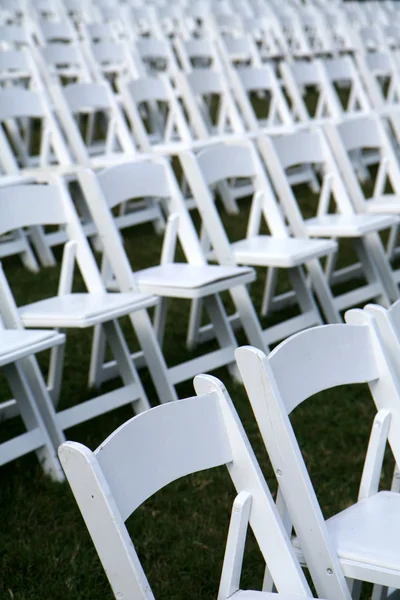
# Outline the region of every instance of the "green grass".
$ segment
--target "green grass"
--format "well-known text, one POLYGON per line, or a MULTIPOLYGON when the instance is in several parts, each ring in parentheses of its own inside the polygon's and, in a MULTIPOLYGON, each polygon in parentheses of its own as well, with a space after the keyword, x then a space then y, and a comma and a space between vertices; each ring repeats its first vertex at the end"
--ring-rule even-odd
MULTIPOLYGON (((82 519, 67 484, 52 483, 43 475, 34 455, 30 455, 0 468, 0 600, 109 600, 113 596, 82 519)), ((157 600, 200 600, 216 597, 231 506, 234 494, 226 469, 218 469, 191 476, 172 484, 141 506, 128 521, 128 527, 157 600)), ((294 412, 293 421, 325 515, 329 516, 351 504, 356 498, 374 408, 366 385, 334 389, 318 395, 294 412)), ((66 406, 90 397, 87 387, 87 367, 90 355, 91 333, 71 331, 68 335, 66 361, 61 404, 66 406)), ((37 276, 24 270, 17 259, 4 260, 4 267, 19 305, 56 292, 58 269, 45 269, 37 276)), ((272 490, 277 488, 243 387, 233 384, 225 368, 214 372, 227 385, 272 490)), ((179 363, 192 355, 184 348, 189 303, 172 301, 170 305, 164 353, 169 364, 179 363)), ((109 433, 132 415, 128 406, 67 431, 68 438, 79 441, 94 449, 109 433)), ((160 254, 161 239, 155 236, 150 225, 126 232, 126 247, 135 268, 155 264, 160 254)), ((263 572, 263 561, 250 533, 241 585, 260 589, 263 572)), ((238 218, 224 216, 225 224, 233 240, 244 234, 248 201, 240 201, 243 211, 238 218)), ((258 281, 250 289, 257 307, 260 303, 264 278, 261 270, 258 281)), ((158 404, 148 375, 145 371, 142 376, 152 404, 158 404)), ((20 425, 17 419, 2 423, 4 435, 17 430, 20 425)), ((190 381, 178 387, 180 397, 193 395, 193 387, 190 381)), ((299 198, 306 202, 311 200, 308 188, 299 188, 299 198)), ((388 459, 383 485, 389 485, 392 466, 388 459)), ((2 398, 9 398, 9 392, 5 383, 0 381, 2 398)), ((279 314, 263 320, 263 325, 281 319, 279 314)), ((127 338, 135 343, 128 324, 124 322, 127 338)), ((41 367, 46 371, 47 355, 40 356, 41 367)), ((349 260, 350 250, 347 246, 343 261, 349 260)), ((238 343, 247 342, 239 332, 238 343)), ((77 276, 76 287, 82 285, 77 276)), ((287 286, 283 277, 281 286, 287 286)))

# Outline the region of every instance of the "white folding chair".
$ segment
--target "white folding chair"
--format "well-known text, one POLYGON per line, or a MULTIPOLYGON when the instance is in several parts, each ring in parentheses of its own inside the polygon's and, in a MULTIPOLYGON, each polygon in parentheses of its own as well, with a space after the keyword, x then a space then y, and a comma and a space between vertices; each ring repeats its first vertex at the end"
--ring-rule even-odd
POLYGON ((48 86, 53 85, 56 83, 65 84, 76 82, 89 82, 93 79, 88 65, 79 43, 70 44, 60 43, 52 43, 40 48, 36 48, 36 59, 40 67, 42 75, 48 86))
MULTIPOLYGON (((233 138, 241 140, 252 134, 251 132, 246 132, 246 128, 230 89, 228 81, 223 72, 207 69, 196 69, 187 74, 181 74, 179 78, 179 88, 182 93, 182 99, 192 128, 198 140, 205 140, 222 141, 233 138)), ((239 209, 236 199, 250 196, 252 189, 248 182, 242 181, 239 186, 238 181, 233 180, 218 186, 219 191, 225 208, 228 213, 237 213, 239 209)))
POLYGON ((82 48, 92 72, 92 75, 95 81, 101 82, 105 79, 112 85, 114 85, 116 78, 121 75, 126 75, 127 77, 134 78, 139 76, 141 72, 141 67, 138 60, 128 42, 124 40, 119 40, 118 42, 108 41, 101 41, 97 43, 82 43, 82 48))
POLYGON ((12 87, 0 89, 0 165, 4 172, 10 174, 38 174, 56 170, 62 174, 73 172, 71 157, 58 124, 46 100, 39 90, 23 89, 12 87), (41 127, 39 140, 33 140, 32 129, 30 121, 40 121, 41 127))
MULTIPOLYGON (((268 268, 266 284, 267 288, 265 313, 278 309, 286 303, 286 295, 275 297, 275 289, 278 269, 287 269, 291 286, 295 290, 294 295, 300 308, 300 315, 283 321, 276 325, 269 327, 263 332, 264 346, 277 341, 298 330, 321 322, 321 318, 312 295, 306 284, 303 267, 312 268, 320 273, 318 258, 336 251, 336 245, 322 240, 313 240, 297 239, 290 236, 279 206, 262 164, 255 149, 249 141, 216 146, 203 150, 196 157, 192 152, 183 153, 180 157, 181 163, 202 217, 203 236, 208 240, 213 251, 213 257, 222 265, 243 264, 268 268), (229 177, 250 177, 255 190, 245 239, 230 244, 210 191, 210 186, 229 177), (263 222, 267 227, 270 235, 261 235, 260 228, 263 222)), ((316 288, 317 293, 328 303, 332 295, 321 274, 320 283, 316 288)), ((326 310, 329 318, 336 321, 341 319, 332 302, 326 310)), ((245 312, 244 299, 236 298, 236 308, 245 312)))
MULTIPOLYGON (((46 180, 54 173, 66 176, 73 176, 76 169, 61 130, 45 94, 39 89, 24 89, 15 86, 0 89, 0 167, 5 174, 12 175, 32 176, 46 180)), ((65 240, 64 233, 59 231, 48 236, 37 228, 31 228, 30 233, 31 239, 42 265, 47 266, 54 266, 55 260, 50 246, 61 243, 65 240)))
POLYGON ((79 43, 78 34, 72 22, 67 16, 59 20, 39 19, 36 20, 35 35, 40 46, 46 46, 47 44, 60 43, 66 44, 75 43, 79 43))
POLYGON ((125 423, 108 438, 93 452, 81 444, 67 442, 60 447, 59 456, 76 500, 116 598, 155 599, 124 521, 147 499, 174 480, 200 470, 226 465, 237 492, 233 505, 218 596, 219 600, 247 598, 253 600, 294 600, 297 595, 304 598, 311 595, 309 588, 287 540, 287 536, 274 503, 231 400, 222 384, 211 376, 198 376, 195 381, 197 396, 151 409, 125 423), (248 524, 250 524, 264 558, 268 564, 277 589, 282 595, 240 590, 240 578, 248 524))
POLYGON ((389 120, 398 144, 400 144, 400 77, 398 72, 400 63, 396 64, 395 60, 389 51, 378 51, 369 53, 356 53, 357 66, 374 109, 389 120))
MULTIPOLYGON (((351 119, 337 125, 327 124, 324 129, 355 209, 359 213, 370 213, 384 215, 398 215, 400 211, 400 170, 397 156, 382 121, 375 112, 368 116, 351 119), (373 150, 373 156, 367 161, 376 165, 376 174, 374 179, 369 182, 372 189, 371 195, 366 196, 361 186, 350 160, 351 154, 355 151, 361 153, 367 149, 369 154, 373 150)), ((398 234, 398 223, 392 229, 388 242, 387 250, 389 258, 393 259, 398 253, 396 246, 398 234)), ((400 280, 400 273, 397 269, 393 274, 397 284, 400 280)))
MULTIPOLYGON (((344 238, 352 239, 367 284, 356 280, 354 289, 334 296, 334 303, 337 310, 343 310, 360 303, 364 303, 373 297, 379 298, 379 302, 387 305, 396 300, 399 294, 388 259, 385 254, 378 232, 396 224, 398 218, 388 215, 357 214, 354 208, 327 142, 321 130, 310 132, 301 132, 273 138, 260 138, 259 143, 264 145, 263 154, 271 179, 292 231, 297 237, 328 237, 339 241, 344 238), (316 195, 312 208, 308 203, 307 209, 299 203, 285 173, 286 168, 303 163, 319 165, 322 179, 320 195, 316 195)), ((327 261, 326 274, 329 282, 335 270, 337 254, 327 261)), ((351 265, 339 271, 341 278, 354 269, 359 270, 359 262, 355 267, 351 265)), ((320 275, 310 271, 314 286, 320 275)), ((333 277, 339 277, 338 273, 333 277)))
POLYGON ((178 37, 174 41, 174 46, 179 62, 181 68, 186 74, 197 68, 211 68, 217 70, 222 70, 223 68, 220 56, 213 38, 209 37, 192 38, 188 39, 182 39, 178 37))
POLYGON ((355 113, 369 113, 372 109, 372 105, 364 87, 362 80, 352 57, 348 55, 339 57, 322 59, 322 63, 330 81, 333 85, 338 87, 342 96, 346 91, 346 96, 343 107, 343 116, 353 115, 355 113))
MULTIPOLYGON (((291 112, 273 68, 266 64, 260 67, 242 67, 238 69, 230 69, 229 77, 235 98, 247 128, 256 138, 265 134, 273 134, 289 132, 296 130, 298 126, 292 116, 291 112)), ((319 181, 312 167, 305 164, 302 168, 294 167, 288 173, 291 183, 308 183, 314 192, 319 191, 319 181)), ((259 149, 263 159, 263 146, 259 145, 259 149)))
POLYGON ((183 149, 193 145, 193 136, 184 114, 170 82, 165 74, 156 76, 151 76, 130 80, 120 77, 117 82, 117 88, 121 96, 121 102, 128 119, 132 135, 141 151, 149 153, 156 152, 167 156, 176 154, 183 149))
POLYGON ((343 115, 344 111, 337 95, 324 68, 321 59, 313 59, 312 61, 282 62, 280 65, 280 71, 282 75, 283 85, 290 99, 293 120, 299 123, 318 124, 329 119, 341 119, 343 115))
POLYGON ((272 66, 266 64, 259 67, 243 67, 239 69, 232 69, 230 77, 233 93, 248 129, 255 133, 269 133, 291 131, 295 126, 290 110, 272 66))
POLYGON ((140 37, 134 43, 134 47, 144 67, 143 75, 155 76, 162 73, 169 75, 173 81, 174 75, 179 69, 173 49, 172 43, 167 38, 145 37, 140 37))
MULTIPOLYGON (((108 287, 123 292, 132 288, 132 280, 143 293, 154 294, 161 297, 155 316, 155 327, 159 342, 163 344, 168 298, 202 299, 219 346, 217 350, 203 352, 200 356, 169 368, 168 372, 171 384, 175 385, 190 378, 201 370, 210 370, 227 365, 234 376, 236 371, 230 368, 236 341, 232 328, 228 320, 219 293, 236 288, 242 288, 255 279, 254 270, 245 267, 208 265, 202 251, 200 244, 172 170, 167 162, 146 160, 114 167, 99 173, 96 178, 92 172, 86 171, 80 174, 79 179, 97 229, 104 247, 105 272, 108 287), (113 219, 113 211, 128 199, 132 200, 150 196, 165 204, 169 219, 165 234, 160 264, 134 272, 126 255, 113 219), (179 240, 187 262, 178 262, 174 260, 176 245, 179 240)), ((104 366, 104 337, 98 329, 97 359, 92 362, 97 366, 96 384, 109 377, 108 372, 113 366, 109 363, 104 366)))
MULTIPOLYGON (((0 409, 14 405, 23 422, 27 431, 14 437, 3 436, 7 439, 0 444, 0 466, 35 450, 45 472, 55 480, 63 480, 63 474, 56 455, 56 449, 65 439, 57 423, 53 405, 35 357, 35 353, 55 348, 65 342, 65 336, 55 331, 24 330, 14 318, 12 296, 1 266, 0 267, 0 290, 2 323, 0 327, 0 364, 15 400, 0 404, 0 409)), ((3 421, 3 432, 6 425, 3 421)))
POLYGON ((278 481, 283 509, 296 530, 294 545, 300 561, 307 564, 318 594, 334 600, 352 598, 348 584, 356 591, 360 582, 365 581, 400 588, 398 538, 399 534, 400 494, 388 491, 378 491, 385 446, 388 439, 396 461, 399 456, 399 381, 376 328, 366 325, 363 311, 353 310, 346 314, 347 325, 329 325, 310 329, 288 339, 272 351, 268 357, 255 348, 241 348, 236 351, 236 358, 256 419, 278 481), (367 383, 377 408, 377 413, 373 424, 357 502, 326 521, 323 515, 289 418, 292 411, 309 397, 317 393, 340 385, 367 383))
MULTIPOLYGON (((147 410, 149 404, 134 365, 131 360, 129 350, 118 321, 120 317, 128 315, 142 348, 157 391, 172 400, 177 398, 168 380, 164 360, 146 310, 158 303, 157 297, 147 294, 141 294, 137 288, 122 294, 108 294, 65 184, 60 178, 54 178, 53 183, 46 185, 24 185, 0 190, 1 234, 23 227, 40 227, 46 225, 64 225, 68 241, 65 245, 57 295, 18 308, 15 314, 22 326, 30 328, 85 329, 102 323, 107 340, 118 366, 118 374, 121 378, 123 385, 109 393, 104 393, 91 400, 57 413, 57 422, 62 430, 125 404, 132 403, 135 411, 147 410), (88 292, 72 293, 75 261, 78 265, 88 292)), ((48 385, 55 403, 59 400, 64 359, 63 348, 57 348, 51 353, 48 385)))
MULTIPOLYGON (((132 160, 138 155, 136 147, 124 118, 108 83, 104 81, 100 83, 81 83, 71 84, 62 88, 57 85, 50 88, 55 107, 67 139, 74 155, 77 164, 96 170, 132 160)), ((164 228, 164 217, 158 204, 149 199, 141 207, 137 206, 131 214, 132 223, 152 221, 156 230, 161 232, 164 228)), ((90 220, 86 214, 87 223, 86 232, 93 235, 94 231, 90 220)))
MULTIPOLYGON (((289 51, 290 58, 299 59, 309 58, 313 56, 313 52, 308 41, 306 34, 302 26, 299 16, 292 10, 288 10, 287 5, 285 10, 275 11, 278 20, 279 20, 289 51)), ((280 7, 282 6, 280 2, 280 7)))
POLYGON ((38 90, 46 95, 46 91, 40 73, 32 57, 31 51, 24 47, 19 49, 4 50, 0 52, 0 87, 6 87, 19 86, 26 89, 38 90))

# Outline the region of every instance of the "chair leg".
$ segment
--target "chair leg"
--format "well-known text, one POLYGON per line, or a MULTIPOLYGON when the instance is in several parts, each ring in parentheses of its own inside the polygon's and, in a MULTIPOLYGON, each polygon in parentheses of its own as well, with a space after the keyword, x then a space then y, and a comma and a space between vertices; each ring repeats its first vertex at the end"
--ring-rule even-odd
POLYGON ((389 238, 387 243, 386 252, 389 259, 389 260, 393 260, 395 258, 395 254, 397 239, 398 238, 399 226, 395 225, 390 229, 390 233, 389 238))
POLYGON ((158 340, 161 347, 162 347, 164 339, 166 323, 168 304, 168 297, 161 297, 159 302, 155 309, 153 322, 153 326, 158 340))
POLYGON ((97 324, 94 328, 92 343, 88 386, 90 387, 99 388, 103 380, 102 375, 102 366, 104 363, 105 358, 106 342, 102 324, 97 324))
POLYGON ((395 302, 400 296, 398 287, 394 279, 393 272, 391 268, 389 260, 385 253, 383 245, 378 233, 375 233, 365 236, 364 241, 366 248, 371 254, 373 260, 377 268, 378 274, 391 303, 395 302))
POLYGON ((192 300, 191 304, 189 321, 187 337, 186 345, 189 350, 193 350, 197 346, 199 339, 199 332, 201 325, 201 320, 203 304, 203 299, 198 298, 193 300, 192 300))
POLYGON ((47 387, 52 399, 54 407, 57 407, 59 402, 61 390, 64 367, 65 348, 65 344, 60 344, 62 345, 55 346, 51 349, 49 369, 47 387))
POLYGON ((352 600, 359 600, 362 588, 362 582, 363 581, 346 578, 347 583, 351 594, 352 600))
MULTIPOLYGON (((23 370, 17 363, 12 363, 3 367, 12 392, 18 403, 21 416, 26 428, 28 432, 39 429, 43 443, 36 451, 39 459, 45 472, 57 481, 63 481, 64 477, 62 469, 56 454, 56 447, 53 445, 41 415, 35 403, 34 395, 31 392, 23 370)), ((20 438, 21 448, 17 450, 13 457, 24 455, 23 438, 20 438)), ((56 428, 54 413, 52 419, 56 428)), ((66 441, 63 437, 61 441, 66 441)))
POLYGON ((14 232, 14 237, 19 241, 23 243, 24 249, 21 253, 21 259, 24 266, 29 270, 36 273, 39 272, 39 266, 26 234, 22 229, 19 229, 14 232))
POLYGON ((161 402, 169 402, 177 399, 177 395, 169 377, 167 366, 149 317, 148 313, 144 309, 130 314, 130 319, 144 354, 147 365, 161 402))
MULTIPOLYGON (((213 324, 215 335, 221 348, 228 347, 232 347, 233 351, 238 345, 232 329, 229 323, 226 313, 219 295, 214 295, 204 298, 204 303, 207 311, 213 324)), ((232 363, 227 365, 230 374, 236 381, 240 382, 241 378, 233 354, 232 355, 232 363)))
POLYGON ((363 272, 369 284, 379 282, 381 290, 379 295, 377 298, 378 303, 387 307, 391 304, 384 284, 383 279, 380 275, 379 270, 376 263, 373 259, 372 253, 369 251, 365 236, 361 238, 353 240, 358 257, 359 257, 363 272))
POLYGON ((275 293, 277 281, 278 270, 273 267, 268 267, 267 272, 264 292, 261 309, 261 316, 267 316, 267 315, 271 308, 271 304, 275 293))
POLYGON ((236 201, 233 197, 228 185, 226 182, 220 182, 217 187, 219 193, 223 204, 225 209, 228 214, 239 214, 239 209, 238 205, 236 201))
POLYGON ((139 389, 138 399, 132 404, 133 408, 136 413, 142 412, 149 409, 150 405, 135 366, 131 358, 129 349, 117 319, 103 324, 104 332, 118 366, 122 380, 125 385, 135 384, 139 389))
POLYGON ((335 305, 335 301, 327 281, 321 265, 318 259, 315 259, 307 263, 307 267, 315 293, 321 305, 322 310, 328 323, 342 323, 343 320, 335 305))
POLYGON ((303 314, 315 313, 315 324, 322 324, 322 319, 319 311, 311 292, 301 267, 297 267, 288 270, 288 275, 291 282, 292 286, 295 291, 297 301, 303 314))
POLYGON ((235 287, 230 290, 230 294, 232 298, 240 318, 240 321, 247 337, 249 343, 262 350, 267 353, 270 351, 265 341, 262 329, 252 301, 245 285, 235 287))
POLYGON ((45 382, 43 378, 35 356, 31 356, 20 360, 19 365, 23 372, 28 382, 34 398, 54 447, 57 449, 59 445, 65 441, 65 436, 56 421, 55 411, 51 396, 48 392, 45 382))
POLYGON ((34 247, 39 257, 41 264, 46 267, 56 266, 56 261, 53 253, 46 241, 46 236, 44 230, 42 226, 33 226, 29 228, 29 233, 34 247))

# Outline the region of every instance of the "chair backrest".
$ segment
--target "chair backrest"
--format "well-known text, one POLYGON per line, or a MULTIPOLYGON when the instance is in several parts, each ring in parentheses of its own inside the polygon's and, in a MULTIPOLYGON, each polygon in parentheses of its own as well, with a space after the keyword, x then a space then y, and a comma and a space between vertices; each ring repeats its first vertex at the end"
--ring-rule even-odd
POLYGON ((245 127, 224 74, 213 69, 207 69, 196 69, 186 75, 181 75, 179 80, 183 94, 183 101, 188 113, 188 117, 199 138, 203 138, 236 134, 245 134, 245 127))
POLYGON ((171 153, 175 153, 174 146, 175 142, 183 142, 190 145, 192 141, 192 135, 181 107, 176 97, 170 82, 165 74, 157 77, 142 77, 131 81, 124 78, 119 78, 117 86, 121 96, 123 106, 128 118, 132 133, 142 151, 151 152, 153 147, 161 144, 167 153, 169 149, 171 153))
POLYGON ((217 70, 222 70, 222 65, 221 60, 215 43, 212 38, 204 37, 185 40, 178 38, 174 41, 174 46, 183 70, 188 73, 197 68, 211 68, 217 70))
MULTIPOLYGON (((291 186, 287 171, 294 166, 311 165, 316 164, 322 172, 323 179, 319 196, 315 196, 315 205, 314 216, 322 216, 329 213, 331 209, 331 198, 333 198, 337 212, 344 214, 354 214, 355 211, 339 171, 322 130, 317 129, 310 132, 304 131, 272 137, 265 136, 258 141, 267 169, 276 192, 295 235, 302 236, 307 235, 302 211, 304 207, 297 200, 291 186)), ((310 217, 311 208, 308 201, 307 216, 310 217)))
POLYGON ((180 154, 180 159, 185 175, 201 213, 204 226, 220 264, 236 264, 228 237, 215 204, 213 193, 209 187, 232 178, 250 178, 253 184, 254 194, 248 225, 247 233, 248 237, 258 234, 262 218, 266 223, 271 233, 281 237, 287 237, 288 233, 275 196, 260 159, 253 145, 248 141, 212 145, 204 149, 195 156, 191 151, 180 154))
POLYGON ((15 86, 7 88, 0 89, 0 162, 4 170, 9 173, 17 173, 20 167, 37 167, 46 168, 51 164, 68 165, 72 164, 70 154, 60 129, 45 96, 39 91, 24 89, 15 86), (32 147, 31 124, 33 120, 39 120, 41 124, 41 129, 38 142, 38 152, 32 147))
POLYGON ((72 23, 69 19, 65 19, 57 21, 41 20, 37 22, 37 33, 41 44, 44 45, 57 42, 68 43, 78 42, 78 35, 72 23))
POLYGON ((324 69, 320 59, 315 59, 311 61, 301 61, 290 63, 282 62, 280 66, 284 85, 291 100, 293 117, 297 121, 304 122, 316 119, 320 120, 325 119, 340 118, 344 112, 336 93, 324 69), (303 91, 309 87, 313 89, 313 95, 309 97, 308 103, 303 91))
MULTIPOLYGON (((316 393, 344 384, 367 383, 378 409, 390 405, 394 407, 396 426, 399 416, 399 389, 393 368, 376 332, 366 324, 359 324, 356 320, 358 311, 348 311, 356 315, 351 325, 328 325, 310 329, 292 336, 278 346, 267 356, 257 348, 245 347, 236 350, 236 360, 267 450, 277 477, 287 508, 318 594, 329 599, 351 598, 333 542, 330 537, 289 417, 294 408, 316 393)), ((389 440, 394 451, 399 442, 395 440, 396 429, 389 430, 389 440)))
POLYGON ((23 47, 19 49, 3 50, 0 54, 0 80, 2 87, 6 85, 17 85, 21 87, 36 90, 40 90, 45 96, 46 92, 36 64, 31 51, 23 47))
POLYGON ((240 110, 250 131, 256 131, 261 127, 265 127, 270 134, 276 131, 286 131, 294 126, 294 122, 290 110, 274 71, 270 65, 264 65, 259 67, 242 67, 236 70, 232 70, 230 76, 234 94, 240 110), (257 97, 262 93, 262 98, 257 97))
POLYGON ((376 175, 372 181, 373 185, 373 190, 370 198, 380 198, 385 195, 388 183, 396 194, 400 193, 400 170, 397 157, 384 125, 376 113, 372 113, 367 116, 348 119, 337 125, 326 124, 324 130, 343 178, 357 211, 366 212, 365 195, 356 174, 356 170, 351 158, 352 151, 377 150, 376 157, 377 170, 376 175))
MULTIPOLYGON (((88 291, 101 294, 105 289, 99 270, 82 227, 81 223, 66 185, 60 177, 51 176, 52 184, 32 184, 18 185, 7 188, 0 189, 0 235, 9 232, 26 227, 30 227, 50 225, 63 225, 69 241, 74 242, 75 246, 74 256, 78 265, 88 291)), ((73 269, 74 261, 64 268, 73 269)))
POLYGON ((62 127, 78 163, 87 166, 91 166, 91 157, 101 156, 105 157, 114 155, 119 156, 123 160, 127 155, 132 158, 137 153, 133 140, 116 100, 108 83, 104 81, 100 83, 78 82, 62 87, 58 85, 51 85, 50 90, 62 127))
POLYGON ((162 200, 169 216, 174 214, 179 216, 176 234, 180 242, 187 261, 192 264, 203 266, 206 262, 197 234, 187 210, 184 200, 174 174, 168 162, 160 157, 151 161, 147 159, 123 164, 101 171, 96 175, 88 170, 81 171, 78 176, 88 206, 97 230, 101 237, 105 255, 118 284, 119 289, 124 292, 129 291, 136 286, 135 277, 123 246, 117 226, 119 217, 114 218, 112 210, 125 202, 150 197, 157 202, 162 200))
POLYGON ((83 81, 89 82, 92 79, 90 71, 80 46, 78 43, 65 44, 60 42, 53 42, 38 50, 41 61, 41 69, 45 79, 49 82, 54 81, 64 82, 83 81))
POLYGON ((95 43, 88 42, 81 44, 95 80, 101 82, 106 78, 110 83, 114 84, 116 77, 122 75, 130 77, 137 77, 140 73, 140 68, 137 63, 137 61, 127 42, 122 40, 115 42, 106 40, 95 43))
MULTIPOLYGON (((225 389, 219 381, 209 376, 198 376, 194 382, 198 396, 160 406, 149 410, 128 421, 107 438, 94 453, 79 443, 67 442, 60 447, 59 454, 65 472, 116 597, 153 598, 150 587, 124 523, 127 518, 141 503, 169 483, 190 473, 226 464, 237 492, 245 492, 251 496, 250 524, 279 592, 303 595, 309 595, 309 588, 291 549, 274 503, 232 403, 225 389)), ((237 585, 229 595, 239 590, 237 585)), ((241 535, 240 544, 245 542, 241 535)))
POLYGON ((147 38, 139 38, 135 43, 136 50, 149 75, 156 75, 162 72, 172 75, 175 73, 178 68, 177 62, 170 43, 165 39, 160 39, 153 37, 147 38))
POLYGON ((378 52, 362 53, 356 55, 358 68, 369 96, 374 107, 378 111, 390 106, 394 106, 398 107, 400 103, 400 79, 397 66, 393 58, 389 52, 376 51, 378 52))
POLYGON ((359 74, 351 56, 340 56, 342 57, 328 58, 322 61, 323 66, 331 83, 339 86, 342 97, 347 89, 347 94, 346 99, 343 99, 343 110, 346 115, 358 112, 370 112, 372 108, 371 102, 366 92, 359 74))

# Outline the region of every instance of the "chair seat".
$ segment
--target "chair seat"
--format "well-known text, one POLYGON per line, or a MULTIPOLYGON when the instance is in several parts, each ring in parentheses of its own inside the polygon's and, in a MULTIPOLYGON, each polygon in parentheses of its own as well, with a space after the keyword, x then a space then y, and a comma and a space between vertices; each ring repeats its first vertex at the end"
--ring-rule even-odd
MULTIPOLYGON (((400 546, 398 542, 400 538, 400 494, 393 492, 379 492, 371 497, 355 504, 336 515, 327 521, 329 533, 340 559, 344 561, 343 568, 346 576, 346 564, 350 562, 361 563, 360 568, 376 567, 396 571, 400 579, 400 546)), ((294 540, 295 547, 299 547, 298 540, 294 540)))
POLYGON ((379 197, 375 197, 367 200, 366 203, 368 212, 382 214, 382 213, 387 214, 400 214, 400 197, 395 194, 386 194, 379 197))
POLYGON ((382 230, 390 227, 398 222, 397 216, 387 215, 353 214, 354 215, 335 214, 330 214, 319 217, 312 218, 305 221, 307 233, 313 237, 341 237, 356 238, 373 232, 382 230))
POLYGON ((30 355, 63 343, 66 340, 64 335, 51 330, 50 331, 40 330, 41 331, 18 329, 2 329, 0 332, 0 367, 30 355))
POLYGON ((247 284, 255 280, 255 273, 252 268, 211 265, 197 265, 181 263, 170 263, 149 268, 136 272, 135 276, 141 291, 168 297, 193 298, 207 296, 230 288, 234 286, 247 284))
POLYGON ((256 266, 269 266, 287 268, 298 266, 309 260, 335 252, 338 249, 336 243, 326 240, 313 240, 306 238, 281 238, 263 235, 242 240, 232 244, 233 253, 238 263, 256 266))
POLYGON ((22 322, 27 327, 38 327, 83 328, 114 319, 138 310, 154 306, 159 301, 155 296, 133 293, 103 294, 79 293, 53 297, 24 306, 19 309, 22 322))

